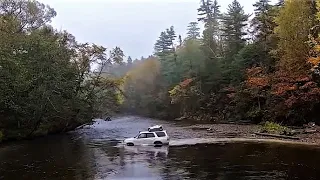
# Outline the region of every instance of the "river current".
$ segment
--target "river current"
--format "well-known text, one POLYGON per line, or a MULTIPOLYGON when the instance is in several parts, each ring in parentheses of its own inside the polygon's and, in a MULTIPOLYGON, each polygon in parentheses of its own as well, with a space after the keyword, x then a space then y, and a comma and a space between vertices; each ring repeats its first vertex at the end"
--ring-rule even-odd
POLYGON ((67 134, 50 136, 33 140, 16 142, 0 145, 0 179, 35 180, 39 179, 58 180, 98 180, 102 179, 111 180, 181 180, 185 179, 206 180, 214 179, 219 180, 276 180, 280 179, 287 180, 315 180, 320 179, 320 149, 316 147, 311 147, 261 143, 224 143, 208 145, 198 145, 172 146, 158 148, 154 147, 125 147, 120 142, 125 138, 135 136, 140 130, 144 130, 151 125, 162 124, 170 136, 174 140, 205 137, 205 132, 197 132, 188 128, 188 124, 162 121, 139 117, 129 116, 114 119, 109 122, 98 120, 93 125, 67 134))

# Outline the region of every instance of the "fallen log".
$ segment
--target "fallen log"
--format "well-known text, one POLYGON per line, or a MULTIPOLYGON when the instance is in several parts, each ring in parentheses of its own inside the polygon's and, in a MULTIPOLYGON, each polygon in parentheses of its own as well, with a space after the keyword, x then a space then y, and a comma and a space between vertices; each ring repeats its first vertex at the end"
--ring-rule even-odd
POLYGON ((306 134, 312 134, 317 133, 317 130, 309 129, 305 129, 303 133, 306 134))
POLYGON ((75 130, 82 129, 85 127, 83 126, 92 125, 92 122, 89 123, 87 123, 79 126, 75 128, 75 130))
POLYGON ((300 140, 300 138, 299 137, 295 137, 282 135, 273 134, 261 133, 254 133, 257 135, 262 136, 273 137, 287 139, 300 140))
POLYGON ((174 119, 176 121, 180 121, 188 119, 187 117, 184 116, 174 119))

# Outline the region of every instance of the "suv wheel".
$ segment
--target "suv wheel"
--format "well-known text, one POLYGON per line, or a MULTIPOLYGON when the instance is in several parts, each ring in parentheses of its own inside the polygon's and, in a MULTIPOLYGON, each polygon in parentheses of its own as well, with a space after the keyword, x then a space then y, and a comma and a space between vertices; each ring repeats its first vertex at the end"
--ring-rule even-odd
POLYGON ((134 146, 134 144, 132 143, 127 143, 127 146, 134 146))
POLYGON ((163 143, 159 141, 155 141, 157 142, 154 142, 155 147, 160 147, 164 144, 163 143))

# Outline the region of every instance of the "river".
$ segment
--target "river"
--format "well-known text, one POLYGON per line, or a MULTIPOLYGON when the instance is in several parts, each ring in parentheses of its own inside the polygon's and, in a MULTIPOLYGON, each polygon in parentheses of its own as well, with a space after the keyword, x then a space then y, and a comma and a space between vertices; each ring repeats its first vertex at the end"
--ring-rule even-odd
POLYGON ((192 179, 207 180, 211 179, 224 180, 231 180, 290 179, 305 180, 320 179, 320 148, 314 147, 259 143, 242 143, 220 144, 188 146, 174 146, 157 148, 153 147, 126 147, 119 144, 122 139, 136 135, 138 131, 155 124, 162 124, 167 130, 172 139, 182 139, 203 137, 205 132, 197 132, 188 128, 188 124, 168 122, 138 117, 129 116, 115 119, 109 122, 99 120, 92 126, 62 135, 50 136, 33 140, 16 142, 0 145, 0 179, 34 180, 38 179, 59 180, 97 180, 101 179, 114 180, 169 180, 192 179))

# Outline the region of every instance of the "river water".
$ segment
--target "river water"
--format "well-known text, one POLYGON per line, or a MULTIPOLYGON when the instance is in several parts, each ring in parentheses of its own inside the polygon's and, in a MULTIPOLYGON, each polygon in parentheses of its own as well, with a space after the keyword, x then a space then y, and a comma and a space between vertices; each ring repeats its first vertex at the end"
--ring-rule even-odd
POLYGON ((167 130, 172 139, 181 139, 203 137, 205 132, 197 132, 187 128, 187 124, 172 123, 137 117, 121 117, 110 122, 98 121, 92 126, 64 135, 51 136, 34 140, 15 142, 0 146, 0 179, 20 180, 24 179, 29 180, 45 179, 52 180, 94 180, 98 179, 117 180, 169 180, 192 179, 207 180, 211 179, 224 180, 231 180, 290 179, 305 180, 320 179, 320 149, 315 147, 309 147, 259 143, 243 143, 221 144, 189 146, 174 146, 157 148, 153 147, 126 147, 119 144, 122 139, 136 135, 137 132, 155 124, 162 124, 167 130))

